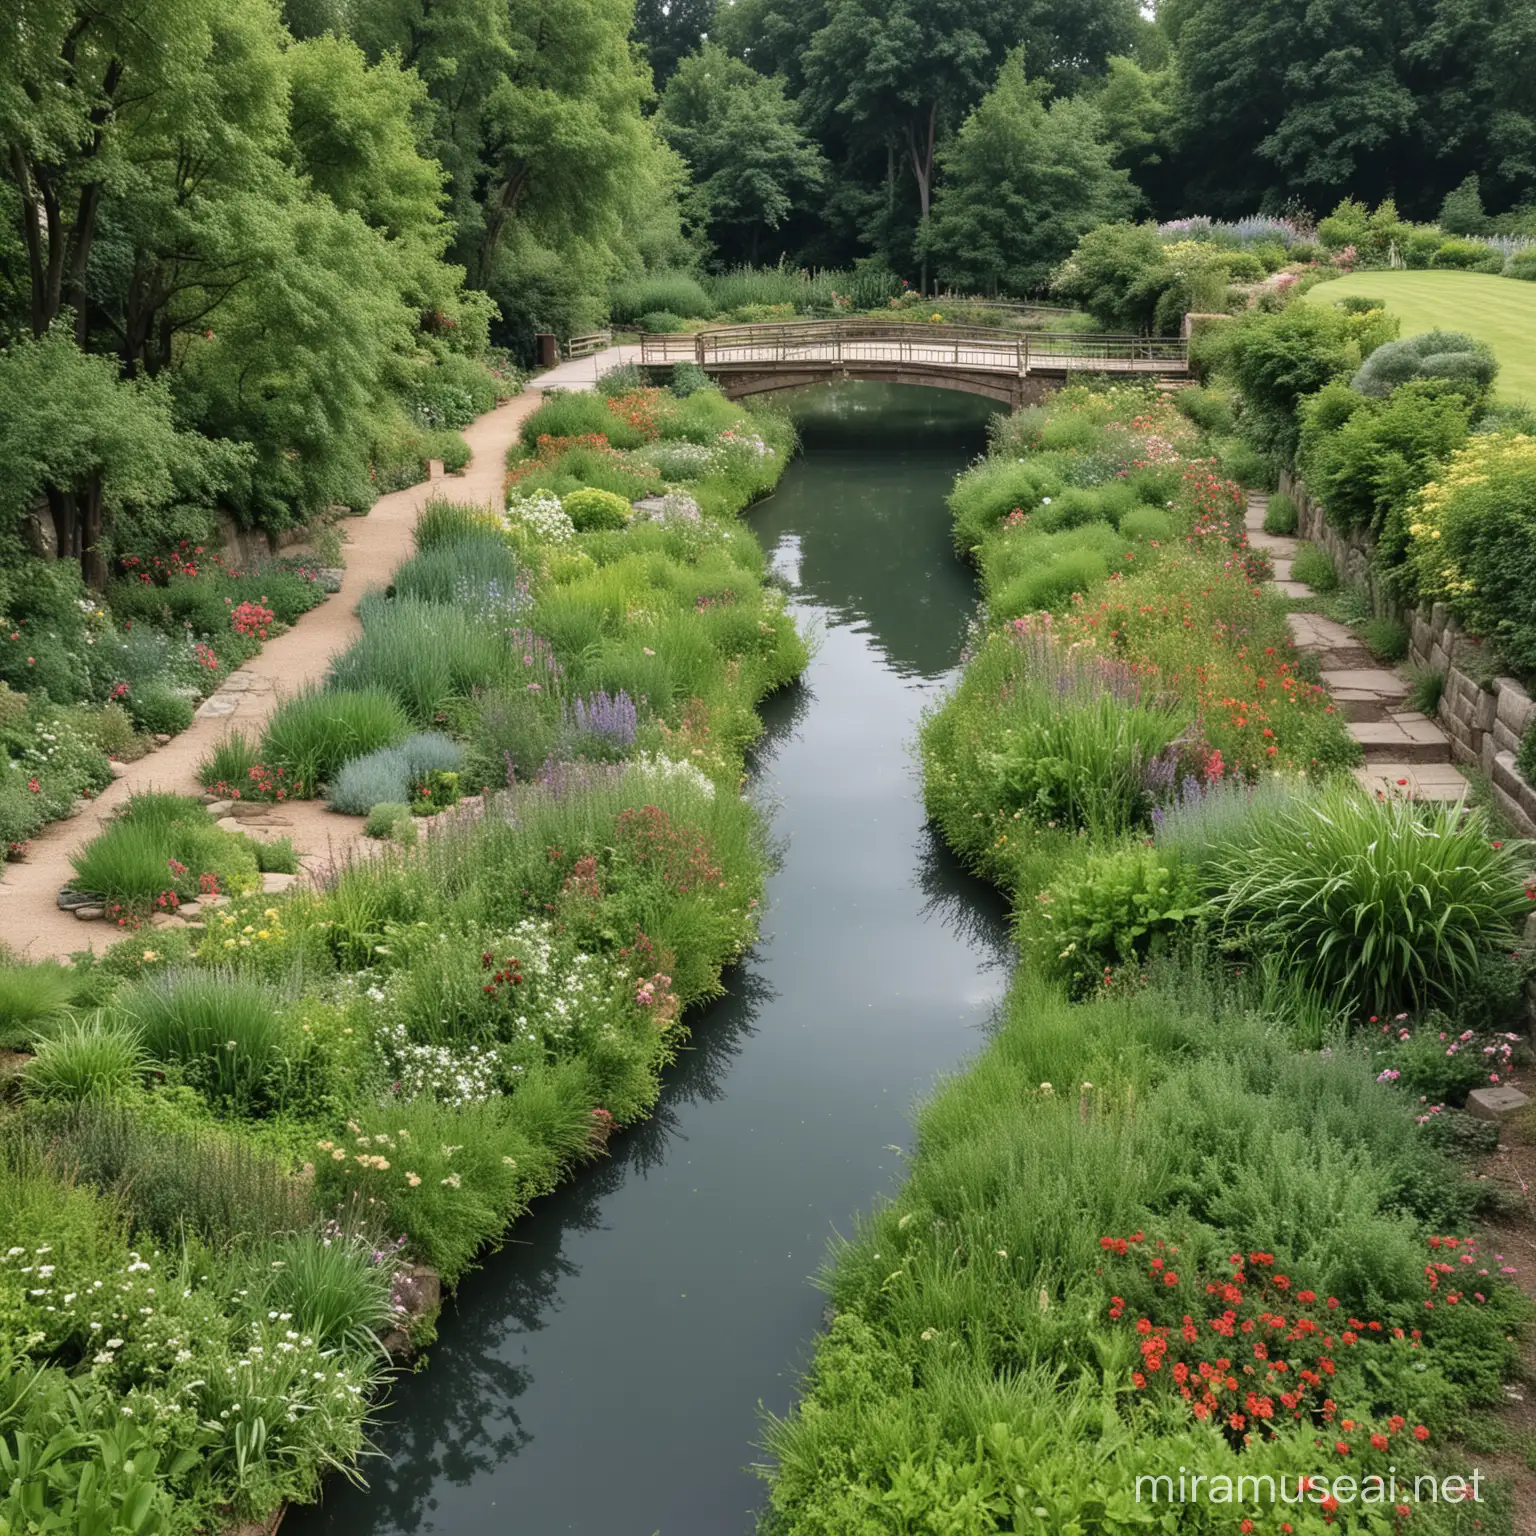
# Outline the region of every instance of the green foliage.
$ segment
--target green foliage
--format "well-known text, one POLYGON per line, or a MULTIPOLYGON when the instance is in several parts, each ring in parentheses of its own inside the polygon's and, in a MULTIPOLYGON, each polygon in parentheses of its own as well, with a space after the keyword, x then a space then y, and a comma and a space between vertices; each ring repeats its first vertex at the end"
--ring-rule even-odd
POLYGON ((1434 330, 1380 346, 1368 357, 1352 381, 1352 387, 1364 394, 1382 398, 1412 379, 1441 379, 1466 396, 1469 407, 1475 409, 1492 390, 1499 366, 1491 348, 1462 332, 1434 330))
POLYGON ((1479 241, 1450 238, 1439 245, 1431 258, 1430 265, 1435 268, 1489 272, 1496 274, 1502 272, 1504 264, 1503 255, 1479 241))
POLYGON ((1376 659, 1387 664, 1393 664, 1405 658, 1410 647, 1410 636, 1408 630, 1399 620, 1383 617, 1372 617, 1361 626, 1361 634, 1368 649, 1376 659))
MULTIPOLYGON (((782 79, 760 72, 713 41, 708 40, 678 64, 661 97, 656 120, 664 138, 689 166, 693 182, 684 207, 691 221, 707 230, 718 248, 755 259, 760 234, 780 228, 795 207, 821 187, 824 171, 823 156, 803 131, 782 79)), ((649 298, 638 313, 663 310, 686 316, 712 313, 709 308, 679 307, 671 298, 694 299, 687 291, 658 294, 654 279, 639 292, 625 293, 625 298, 649 298)))
POLYGON ((683 361, 674 364, 669 388, 677 398, 686 399, 702 390, 714 388, 713 381, 707 373, 695 363, 683 361))
POLYGON ((469 504, 453 502, 439 497, 431 497, 422 507, 413 530, 413 538, 417 551, 425 553, 446 545, 486 532, 486 509, 469 504))
POLYGON ((415 842, 416 833, 410 805, 403 802, 381 802, 374 804, 368 812, 363 831, 365 835, 372 838, 415 842))
POLYGON ((584 488, 573 492, 562 499, 562 508, 578 533, 609 529, 619 529, 627 526, 631 513, 631 504, 625 498, 608 491, 592 488, 584 488))
MULTIPOLYGON (((270 716, 261 740, 261 760, 270 768, 283 768, 294 785, 294 793, 311 795, 331 780, 344 762, 380 747, 397 744, 409 734, 410 720, 394 694, 384 687, 369 685, 356 690, 307 688, 286 699, 270 716)), ((364 655, 372 659, 378 652, 372 647, 364 655)))
POLYGON ((1437 714, 1445 685, 1445 676, 1443 672, 1427 668, 1415 669, 1411 677, 1407 699, 1409 707, 1433 719, 1437 714))
POLYGON ((1482 813, 1466 813, 1458 806, 1419 806, 1405 800, 1371 802, 1350 786, 1298 801, 1294 809, 1274 819, 1261 842, 1236 849, 1221 869, 1228 888, 1216 899, 1219 911, 1255 950, 1278 953, 1314 991, 1344 999, 1361 1015, 1456 1002, 1481 966, 1513 943, 1526 906, 1515 846, 1491 843, 1482 813))
POLYGON ((1020 939, 1025 952, 1043 973, 1064 975, 1078 992, 1104 984, 1106 976, 1117 968, 1142 964, 1166 949, 1170 941, 1203 915, 1206 903, 1195 878, 1159 850, 1141 845, 1093 853, 1067 864, 1020 917, 1020 939))
POLYGON ((1337 590, 1339 583, 1338 573, 1330 557, 1316 545, 1303 542, 1298 547, 1292 563, 1292 580, 1310 586, 1318 593, 1328 593, 1337 590))
POLYGON ((130 708, 134 722, 139 729, 152 734, 175 735, 188 728, 192 723, 195 711, 192 701, 167 686, 153 686, 132 696, 130 708))
POLYGON ((1145 332, 1153 328, 1159 299, 1170 277, 1162 241, 1155 228, 1147 225, 1107 224, 1086 233, 1053 279, 1053 291, 1086 310, 1106 329, 1145 332))
POLYGON ((657 335, 677 334, 682 332, 687 328, 684 318, 670 311, 648 311, 637 317, 636 328, 642 332, 657 335))
POLYGON ((687 318, 707 318, 716 312, 715 306, 695 277, 685 273, 655 273, 615 284, 610 293, 610 312, 614 321, 620 323, 634 321, 645 315, 660 311, 687 318))
POLYGON ((435 543, 396 569, 392 583, 392 596, 441 604, 509 608, 515 601, 523 571, 515 554, 502 535, 482 526, 471 528, 455 539, 435 543))
POLYGON ((379 1350, 379 1339, 394 1318, 391 1305, 392 1265, 381 1263, 372 1243, 360 1234, 323 1235, 313 1229, 270 1240, 262 1253, 266 1280, 256 1304, 290 1317, 297 1331, 311 1335, 323 1349, 379 1350))
POLYGON ((124 1097, 140 1079, 149 1064, 139 1031, 125 1023, 94 1014, 63 1020, 50 1026, 45 1037, 37 1042, 36 1053, 23 1072, 25 1091, 41 1099, 65 1102, 104 1101, 124 1097))
POLYGON ((1270 495, 1267 501, 1262 531, 1272 536, 1293 536, 1298 528, 1298 512, 1294 500, 1284 492, 1275 492, 1270 495))
POLYGON ((75 889, 104 896, 109 905, 127 909, 118 916, 144 916, 151 908, 174 911, 176 904, 201 894, 203 876, 210 876, 219 892, 238 892, 257 884, 257 863, 249 841, 239 834, 216 829, 198 803, 172 796, 134 798, 110 827, 70 855, 75 889))
POLYGON ((1023 52, 1014 52, 1003 63, 994 84, 939 155, 945 177, 937 193, 927 241, 943 277, 968 291, 1022 294, 1038 291, 1091 229, 1130 212, 1136 199, 1127 173, 1111 165, 1112 147, 1101 138, 1102 124, 1091 106, 1079 99, 1048 101, 1049 86, 1043 79, 1027 80, 1023 52))
POLYGON ((75 999, 80 990, 79 977, 71 970, 51 961, 32 964, 0 964, 0 1047, 11 1049, 29 1049, 35 1039, 47 1029, 75 999))
POLYGON ((233 790, 239 790, 243 797, 250 792, 252 781, 251 770, 261 762, 259 744, 239 729, 231 731, 204 756, 197 767, 197 779, 206 789, 221 785, 233 790))

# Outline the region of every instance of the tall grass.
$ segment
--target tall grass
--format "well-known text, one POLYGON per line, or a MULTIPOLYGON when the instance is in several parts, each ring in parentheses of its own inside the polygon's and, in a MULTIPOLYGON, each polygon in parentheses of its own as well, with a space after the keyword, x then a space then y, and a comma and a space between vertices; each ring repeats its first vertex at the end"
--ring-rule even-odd
POLYGON ((516 557, 505 539, 493 531, 476 529, 455 540, 440 542, 398 567, 393 578, 394 596, 446 604, 483 602, 492 591, 498 592, 505 604, 514 602, 522 574, 516 557))
MULTIPOLYGON (((371 597, 359 608, 364 632, 347 650, 333 659, 328 677, 332 691, 321 698, 387 697, 395 702, 411 725, 428 728, 441 720, 451 703, 496 683, 507 671, 509 654, 504 628, 490 618, 463 607, 411 597, 371 597)), ((345 755, 351 757, 395 742, 376 739, 345 755)))
POLYGON ((633 321, 650 312, 664 311, 685 318, 703 318, 715 313, 718 308, 695 277, 687 273, 661 272, 616 283, 610 291, 610 316, 618 323, 633 321))
POLYGON ((899 279, 887 270, 871 265, 864 269, 798 269, 782 261, 776 266, 739 266, 703 279, 717 312, 757 306, 792 305, 798 311, 833 311, 835 299, 850 298, 855 309, 868 309, 883 306, 901 291, 899 279))
POLYGON ((334 1230, 322 1232, 308 1230, 271 1240, 260 1255, 263 1278, 258 1305, 266 1311, 289 1315, 295 1331, 312 1336, 323 1349, 380 1350, 380 1336, 392 1321, 391 1284, 395 1271, 393 1248, 377 1249, 363 1234, 334 1230))
POLYGON ((282 767, 290 778, 302 784, 302 793, 313 796, 348 759, 403 740, 410 733, 410 718, 393 692, 376 684, 355 689, 307 687, 280 704, 269 720, 262 737, 261 755, 268 768, 282 767))
POLYGON ((269 1106, 269 1080, 282 1052, 286 1033, 279 996, 265 987, 219 972, 187 970, 155 978, 121 997, 122 1013, 138 1030, 145 1049, 160 1063, 175 1066, 215 1104, 237 1114, 253 1114, 269 1106))
POLYGON ((0 1048, 19 1049, 30 1048, 40 1030, 62 1014, 82 989, 78 974, 52 961, 34 964, 0 964, 0 1048))
POLYGON ((79 1019, 66 1019, 53 1026, 46 1037, 38 1042, 35 1056, 24 1069, 23 1080, 26 1091, 37 1098, 70 1102, 111 1100, 125 1095, 141 1077, 148 1064, 140 1033, 127 1024, 95 1013, 79 1019))
POLYGON ((423 552, 484 532, 491 518, 489 508, 432 497, 423 506, 413 531, 413 540, 418 551, 423 552))
POLYGON ((1257 828, 1216 866, 1227 889, 1217 897, 1218 908, 1254 951, 1282 954, 1295 975, 1314 991, 1343 1000, 1360 1015, 1455 1004, 1487 964, 1515 945, 1528 904, 1522 874, 1523 845, 1492 839, 1485 814, 1455 805, 1419 805, 1404 799, 1371 802, 1349 784, 1304 797, 1257 828))

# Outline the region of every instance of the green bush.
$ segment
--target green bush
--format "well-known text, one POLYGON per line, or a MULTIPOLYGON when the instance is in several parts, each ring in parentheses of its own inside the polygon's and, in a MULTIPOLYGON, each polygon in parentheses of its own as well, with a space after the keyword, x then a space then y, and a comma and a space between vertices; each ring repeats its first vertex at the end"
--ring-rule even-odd
POLYGON ((1168 513, 1152 506, 1140 506, 1126 513, 1119 521, 1119 532, 1123 538, 1163 543, 1171 539, 1174 533, 1173 520, 1168 513))
POLYGON ((373 1243, 360 1233, 330 1236, 312 1230, 274 1238, 263 1247, 258 1273, 264 1276, 256 1306, 279 1315, 290 1315, 295 1330, 313 1337, 322 1349, 380 1351, 380 1338, 392 1322, 391 1287, 394 1276, 393 1264, 381 1262, 373 1243))
POLYGON ((1388 664, 1396 663, 1407 656, 1410 644, 1410 636, 1406 627, 1399 621, 1384 617, 1372 617, 1361 626, 1362 636, 1368 649, 1376 659, 1388 664))
POLYGON ((1318 593, 1331 593, 1339 587, 1339 577, 1330 557, 1315 545, 1303 541, 1298 547, 1293 560, 1291 571, 1292 580, 1310 586, 1318 593))
POLYGON ((686 399, 702 390, 714 388, 714 382, 708 374, 694 362, 680 361, 674 365, 669 387, 673 395, 681 399, 686 399))
POLYGON ((674 334, 682 332, 687 327, 685 318, 669 311, 649 311, 637 317, 636 326, 640 331, 652 334, 674 334))
POLYGON ((578 533, 627 527, 632 510, 630 501, 609 491, 591 488, 584 488, 573 492, 562 499, 562 507, 578 533))
POLYGON ((98 1013, 78 1019, 66 1019, 52 1026, 45 1037, 37 1042, 35 1057, 24 1068, 23 1081, 26 1091, 37 1098, 67 1102, 102 1101, 123 1097, 138 1082, 148 1065, 140 1034, 128 1024, 105 1018, 98 1013))
POLYGON ((299 857, 290 836, 271 839, 251 838, 251 845, 260 873, 296 874, 300 872, 299 857))
POLYGON ((1465 395, 1473 407, 1489 394, 1498 373, 1498 360, 1489 346, 1462 332, 1433 330, 1380 346, 1366 359, 1352 380, 1352 387, 1360 393, 1384 399, 1402 384, 1419 379, 1442 379, 1465 395))
POLYGON ((1020 934, 1026 955, 1044 972, 1065 975, 1079 994, 1102 984, 1107 973, 1124 966, 1139 965, 1167 949, 1170 940, 1203 915, 1206 904, 1196 880, 1165 853, 1144 845, 1093 853, 1068 864, 1021 915, 1020 934))
POLYGON ((219 787, 242 798, 248 797, 252 791, 251 770, 261 762, 258 743, 237 728, 229 733, 204 756, 197 768, 198 782, 208 789, 219 787))
POLYGON ((402 801, 392 802, 374 803, 368 812, 363 831, 366 836, 378 839, 399 839, 398 834, 402 826, 409 828, 411 841, 415 841, 415 828, 410 805, 402 801))
POLYGON ((392 692, 381 686, 370 684, 354 690, 306 688, 284 701, 272 714, 263 733, 260 751, 262 760, 269 769, 283 768, 294 788, 294 793, 312 796, 335 775, 345 761, 384 746, 396 745, 410 733, 410 719, 392 692))
POLYGON ((175 735, 187 729, 192 723, 195 711, 193 702, 167 686, 156 685, 130 696, 129 707, 136 726, 147 733, 175 735))
POLYGON ((1228 888, 1216 897, 1218 909, 1256 953, 1274 952, 1314 991, 1343 1000, 1360 1016, 1455 1004, 1482 967, 1514 945, 1528 905, 1520 866, 1521 848, 1491 839, 1484 814, 1454 805, 1420 805, 1404 800, 1371 802, 1350 785, 1297 801, 1293 808, 1272 819, 1261 842, 1237 850, 1221 867, 1228 888))
POLYGON ((611 289, 610 312, 615 323, 642 319, 655 312, 667 312, 675 316, 694 318, 706 318, 716 313, 716 306, 697 280, 688 273, 658 273, 618 283, 611 289))
POLYGON ((98 894, 140 916, 153 908, 173 910, 177 902, 194 898, 202 892, 202 876, 211 877, 222 894, 238 893, 258 885, 258 866, 248 838, 216 828, 196 802, 182 801, 186 813, 176 815, 165 805, 150 805, 142 815, 125 814, 71 855, 74 889, 98 894))
POLYGON ((155 1061, 179 1069, 183 1078, 219 1108, 241 1116, 260 1113, 276 1105, 275 1075, 283 1050, 285 1031, 282 1004, 276 994, 255 984, 215 972, 187 971, 161 976, 123 995, 118 1002, 123 1016, 136 1028, 144 1048, 155 1061))
POLYGON ((1071 550, 1055 554, 1045 553, 1030 570, 1010 580, 997 591, 989 605, 993 620, 1010 619, 1034 612, 1062 608, 1075 594, 1085 592, 1107 578, 1109 567, 1102 554, 1092 550, 1071 550))
POLYGON ((1436 716, 1445 687, 1445 676, 1443 672, 1425 668, 1415 668, 1411 677, 1407 699, 1409 707, 1431 718, 1436 716))
POLYGON ((423 552, 470 537, 483 534, 487 527, 487 513, 485 508, 469 504, 453 502, 439 497, 431 497, 422 508, 413 531, 413 540, 418 551, 423 552))
POLYGON ((1517 251, 1511 258, 1505 272, 1505 276, 1526 281, 1536 281, 1536 246, 1517 251))
POLYGON ((1272 536, 1293 536, 1298 528, 1298 511, 1294 501, 1287 493, 1275 492, 1268 497, 1262 531, 1272 536))
POLYGON ((81 977, 72 970, 50 961, 33 964, 0 964, 0 1048, 29 1049, 39 1034, 65 1011, 81 991, 81 977))
POLYGON ((446 604, 464 604, 511 617, 524 576, 516 555, 502 534, 487 528, 482 524, 451 540, 436 542, 396 569, 392 582, 393 596, 446 604))
POLYGON ((1173 397, 1175 406, 1198 426, 1215 437, 1231 436, 1235 429, 1235 421, 1231 402, 1227 395, 1215 388, 1193 385, 1177 391, 1173 397))
POLYGON ((1504 258, 1501 253, 1478 241, 1467 239, 1451 239, 1443 242, 1435 251, 1430 262, 1431 267, 1499 273, 1503 270, 1504 258))

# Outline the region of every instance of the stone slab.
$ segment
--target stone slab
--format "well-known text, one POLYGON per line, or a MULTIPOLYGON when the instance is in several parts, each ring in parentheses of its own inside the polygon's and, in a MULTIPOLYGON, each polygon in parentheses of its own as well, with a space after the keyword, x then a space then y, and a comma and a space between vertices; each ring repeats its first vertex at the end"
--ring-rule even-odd
POLYGON ((1466 1108, 1469 1114, 1485 1120, 1500 1120, 1526 1107, 1530 1102, 1528 1096, 1519 1090, 1508 1086, 1498 1085, 1473 1090, 1468 1096, 1466 1108))
POLYGON ((1342 689, 1366 691, 1378 697, 1398 699, 1405 697, 1409 686, 1407 680, 1390 671, 1379 668, 1347 668, 1325 669, 1320 672, 1321 684, 1335 695, 1342 689))
POLYGON ((1374 797, 1383 799, 1405 797, 1413 800, 1455 803, 1464 799, 1470 789, 1466 780, 1451 764, 1423 764, 1398 761, 1379 761, 1354 769, 1354 775, 1363 788, 1374 797))

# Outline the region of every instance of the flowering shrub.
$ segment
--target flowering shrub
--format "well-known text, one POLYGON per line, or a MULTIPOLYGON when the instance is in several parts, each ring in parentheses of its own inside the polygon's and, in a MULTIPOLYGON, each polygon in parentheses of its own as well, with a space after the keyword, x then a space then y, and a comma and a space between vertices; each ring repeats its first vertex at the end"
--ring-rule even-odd
POLYGON ((672 758, 662 753, 642 752, 629 761, 629 772, 656 780, 682 783, 709 799, 713 799, 717 790, 713 782, 695 763, 672 758))
POLYGON ((395 1076, 394 1091, 406 1098, 428 1096, 455 1108, 486 1101, 499 1091, 500 1055, 498 1047, 470 1044, 457 1049, 446 1045, 419 1044, 411 1040, 406 1024, 398 1021, 381 1029, 378 1039, 395 1076))
POLYGON ((1506 1032, 1459 1030, 1443 1015, 1432 1013, 1416 1025, 1402 1012, 1380 1026, 1374 1053, 1383 1064, 1376 1081, 1393 1085, 1429 1105, 1461 1107, 1472 1090, 1505 1082, 1520 1036, 1506 1032))
POLYGON ((577 532, 619 529, 626 526, 631 516, 631 504, 623 497, 612 492, 593 488, 583 488, 567 494, 562 503, 564 512, 577 532))
POLYGON ((275 617, 272 610, 257 602, 243 601, 231 611, 231 624, 236 633, 247 635, 266 640, 275 617))
POLYGON ((525 532, 537 542, 566 543, 573 537, 575 529, 571 519, 564 512, 560 498, 549 491, 540 490, 526 496, 509 493, 506 502, 505 515, 508 526, 525 532))

